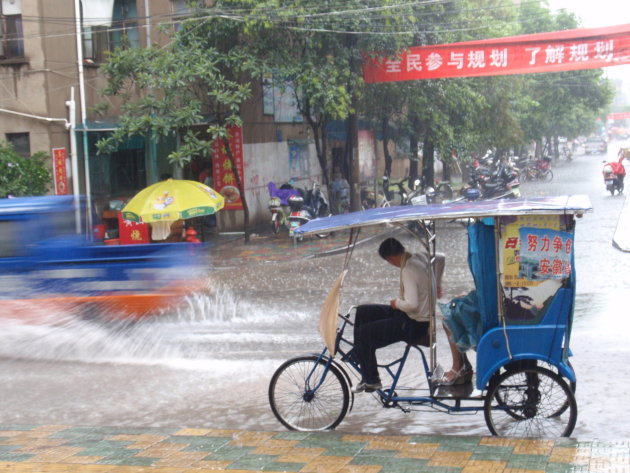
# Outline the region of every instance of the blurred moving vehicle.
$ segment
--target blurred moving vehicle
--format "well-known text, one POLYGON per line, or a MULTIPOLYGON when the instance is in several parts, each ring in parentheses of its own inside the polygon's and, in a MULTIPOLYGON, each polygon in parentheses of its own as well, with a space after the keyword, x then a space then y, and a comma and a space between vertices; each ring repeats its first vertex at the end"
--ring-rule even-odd
POLYGON ((584 154, 602 154, 607 153, 607 142, 604 138, 598 137, 589 137, 584 144, 584 154))
POLYGON ((622 161, 626 158, 630 158, 630 148, 621 148, 618 154, 619 158, 617 162, 612 161, 608 162, 604 161, 604 166, 602 172, 607 191, 609 191, 612 196, 617 190, 618 194, 623 193, 624 187, 624 180, 626 173, 626 171, 622 161))
POLYGON ((106 319, 135 318, 153 314, 181 300, 183 296, 199 286, 202 264, 199 252, 203 245, 184 243, 160 243, 110 246, 94 243, 86 230, 78 234, 75 227, 75 208, 73 195, 0 199, 0 316, 36 321, 38 315, 59 311, 92 317, 98 316, 106 319))

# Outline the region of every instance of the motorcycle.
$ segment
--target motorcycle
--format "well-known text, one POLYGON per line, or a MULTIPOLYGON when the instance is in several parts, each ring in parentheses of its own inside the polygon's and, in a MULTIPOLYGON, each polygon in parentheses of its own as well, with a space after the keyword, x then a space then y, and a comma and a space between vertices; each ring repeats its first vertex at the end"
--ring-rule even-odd
POLYGON ((518 178, 520 172, 501 160, 496 171, 489 180, 485 182, 483 188, 481 189, 483 198, 487 199, 512 198, 517 198, 521 196, 520 191, 520 182, 518 178))
POLYGON ((289 228, 288 217, 290 213, 289 198, 292 196, 301 196, 299 190, 295 189, 289 184, 284 184, 279 188, 272 182, 268 182, 268 189, 270 197, 268 201, 268 207, 271 214, 271 226, 274 234, 278 234, 280 230, 283 226, 289 228))
MULTIPOLYGON (((306 199, 300 195, 293 195, 288 198, 290 213, 288 217, 289 237, 295 237, 295 230, 304 224, 316 218, 325 217, 330 215, 328 202, 319 185, 314 181, 312 188, 306 194, 306 199)), ((316 234, 320 238, 324 238, 328 236, 328 232, 323 234, 316 234)), ((301 235, 298 239, 302 239, 301 235)))
POLYGON ((619 195, 624 191, 624 178, 626 173, 625 168, 622 162, 626 156, 626 150, 628 150, 628 154, 630 154, 630 148, 626 149, 622 148, 619 153, 619 160, 616 162, 604 162, 605 164, 602 171, 607 191, 613 196, 616 190, 619 195))
POLYGON ((530 160, 528 164, 525 168, 523 173, 525 181, 539 180, 545 182, 551 182, 553 179, 553 173, 551 169, 551 158, 544 155, 541 159, 535 160, 530 160))
POLYGON ((468 186, 462 189, 460 200, 472 201, 480 198, 486 200, 506 198, 516 198, 520 197, 520 188, 519 171, 515 166, 501 159, 494 169, 486 165, 480 165, 476 167, 473 165, 469 166, 469 171, 470 177, 468 186))
MULTIPOLYGON (((398 189, 395 192, 400 196, 400 205, 423 205, 446 202, 451 200, 453 196, 453 190, 448 182, 439 183, 436 188, 426 185, 423 179, 415 179, 411 186, 405 186, 405 180, 392 184, 390 184, 385 188, 391 191, 393 185, 398 189)), ((383 179, 384 183, 390 183, 385 175, 383 179)))

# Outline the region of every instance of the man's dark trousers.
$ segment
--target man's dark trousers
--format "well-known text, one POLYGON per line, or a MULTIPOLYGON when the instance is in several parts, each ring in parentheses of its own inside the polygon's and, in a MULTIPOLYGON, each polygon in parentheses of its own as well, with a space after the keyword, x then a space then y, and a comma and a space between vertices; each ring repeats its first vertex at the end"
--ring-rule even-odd
POLYGON ((410 318, 402 311, 383 304, 360 305, 356 311, 354 330, 354 336, 355 348, 363 376, 363 381, 370 384, 380 382, 376 357, 376 350, 394 343, 402 341, 413 343, 422 337, 428 330, 429 322, 419 322, 410 318))

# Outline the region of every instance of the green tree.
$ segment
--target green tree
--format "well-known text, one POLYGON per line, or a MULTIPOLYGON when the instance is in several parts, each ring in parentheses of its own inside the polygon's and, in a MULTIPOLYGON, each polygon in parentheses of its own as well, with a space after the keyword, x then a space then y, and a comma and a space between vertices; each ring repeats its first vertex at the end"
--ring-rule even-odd
POLYGON ((239 47, 239 30, 236 24, 215 18, 203 19, 194 17, 184 22, 180 31, 172 32, 168 47, 122 48, 115 50, 102 67, 108 81, 104 91, 106 95, 120 97, 123 101, 122 114, 119 118, 119 127, 107 138, 96 144, 100 151, 108 150, 132 136, 144 136, 151 140, 158 140, 178 132, 181 141, 179 147, 168 156, 169 161, 181 165, 190 161, 193 156, 209 156, 214 139, 222 140, 243 202, 246 239, 249 234, 249 211, 243 184, 238 173, 228 138, 228 130, 232 125, 241 126, 240 107, 252 95, 249 79, 257 70, 255 58, 249 55, 246 48, 239 47))
POLYGON ((0 142, 0 197, 15 196, 13 197, 26 196, 34 196, 46 194, 52 182, 52 175, 45 162, 49 158, 44 152, 39 152, 29 157, 25 157, 14 151, 10 145, 0 142))
MULTIPOLYGON (((551 148, 546 151, 558 157, 558 137, 563 136, 570 138, 589 133, 593 130, 597 117, 601 115, 612 100, 614 93, 612 86, 604 76, 602 69, 589 69, 543 74, 532 74, 525 77, 525 94, 530 100, 530 105, 520 119, 525 138, 529 141, 533 140, 540 144, 546 142, 551 148)), ((520 15, 521 33, 526 34, 577 28, 579 23, 572 13, 561 11, 555 16, 546 8, 531 2, 526 2, 521 5, 520 15)), ((537 152, 541 150, 542 146, 537 146, 537 152)))
POLYGON ((345 154, 341 168, 352 185, 352 208, 356 209, 360 206, 358 175, 357 143, 358 119, 361 112, 360 100, 364 90, 361 68, 364 53, 374 51, 394 51, 410 36, 407 25, 415 20, 409 5, 389 0, 350 0, 340 4, 318 0, 305 0, 227 1, 216 2, 214 10, 229 7, 243 17, 245 34, 256 55, 275 76, 292 81, 301 112, 312 130, 319 161, 326 183, 330 175, 330 170, 326 136, 326 125, 331 119, 346 120, 347 136, 345 154))

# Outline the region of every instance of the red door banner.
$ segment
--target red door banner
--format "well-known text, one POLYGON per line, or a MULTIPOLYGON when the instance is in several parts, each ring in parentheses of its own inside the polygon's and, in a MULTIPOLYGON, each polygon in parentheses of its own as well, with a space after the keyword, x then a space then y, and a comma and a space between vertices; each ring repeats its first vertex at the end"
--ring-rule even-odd
POLYGON ((630 24, 601 28, 577 29, 474 41, 410 48, 396 57, 366 57, 363 63, 364 81, 370 83, 441 78, 520 74, 598 68, 626 64, 630 63, 630 24))
MULTIPOLYGON (((216 139, 212 145, 213 179, 214 189, 222 194, 225 200, 224 210, 238 210, 243 208, 240 192, 231 165, 230 160, 224 145, 223 139, 216 139)), ((242 183, 244 182, 243 147, 242 134, 242 129, 236 126, 228 127, 229 143, 238 174, 242 183)))
POLYGON ((68 180, 66 162, 66 148, 52 148, 53 160, 53 170, 55 190, 55 195, 68 195, 68 180))

